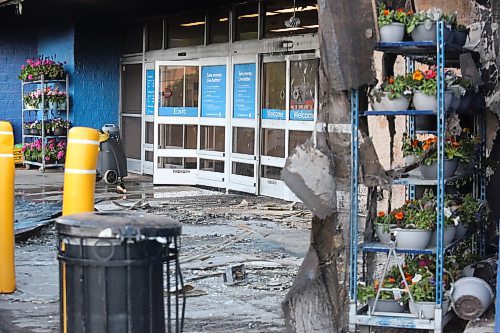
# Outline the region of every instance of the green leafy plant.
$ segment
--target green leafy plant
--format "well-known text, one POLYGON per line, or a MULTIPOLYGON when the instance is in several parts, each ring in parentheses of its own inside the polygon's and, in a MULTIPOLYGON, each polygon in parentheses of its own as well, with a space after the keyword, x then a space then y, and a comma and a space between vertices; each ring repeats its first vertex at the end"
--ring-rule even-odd
POLYGON ((379 11, 378 20, 379 27, 382 27, 388 25, 395 22, 405 24, 408 14, 404 9, 391 10, 386 8, 385 5, 383 5, 379 7, 379 11))
POLYGON ((17 77, 21 80, 25 81, 29 81, 40 80, 42 75, 44 75, 45 79, 59 79, 63 78, 64 74, 64 68, 63 70, 64 63, 58 62, 55 61, 55 57, 47 57, 39 56, 39 57, 27 59, 25 64, 22 65, 20 75, 17 77))
POLYGON ((411 33, 417 26, 419 24, 423 23, 427 29, 431 29, 433 24, 438 21, 444 16, 441 10, 436 8, 434 8, 427 11, 420 11, 413 13, 407 17, 406 26, 407 33, 411 33))
POLYGON ((399 75, 395 77, 389 77, 380 85, 371 91, 370 96, 371 102, 376 101, 380 103, 382 96, 386 95, 390 100, 403 97, 410 97, 413 92, 411 86, 411 77, 408 75, 399 75))
POLYGON ((418 155, 421 154, 422 150, 422 142, 416 139, 410 139, 410 138, 406 132, 403 135, 402 147, 403 153, 403 157, 414 155, 418 155))
MULTIPOLYGON (((449 136, 445 142, 445 158, 449 160, 458 159, 462 163, 468 163, 472 157, 473 158, 478 139, 477 138, 459 137, 449 136)), ((431 137, 420 142, 423 150, 415 152, 417 157, 423 159, 423 163, 426 165, 430 165, 437 162, 437 137, 431 137), (431 153, 427 152, 431 151, 431 153)))
POLYGON ((412 85, 414 90, 418 90, 427 95, 435 96, 437 91, 437 75, 436 71, 432 69, 427 70, 423 70, 417 69, 412 75, 412 85))

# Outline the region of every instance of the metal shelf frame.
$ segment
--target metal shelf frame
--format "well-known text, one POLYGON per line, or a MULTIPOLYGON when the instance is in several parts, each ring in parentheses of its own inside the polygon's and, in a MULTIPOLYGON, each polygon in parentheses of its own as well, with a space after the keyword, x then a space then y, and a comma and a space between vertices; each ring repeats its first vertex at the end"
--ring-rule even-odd
MULTIPOLYGON (((466 175, 458 175, 448 179, 444 179, 445 141, 446 125, 444 72, 445 68, 446 50, 450 51, 449 58, 454 58, 458 54, 471 51, 444 42, 444 21, 436 23, 436 42, 417 42, 379 43, 378 50, 390 53, 394 53, 406 56, 406 69, 408 73, 415 69, 415 60, 422 56, 430 56, 435 58, 437 75, 437 100, 438 106, 437 113, 427 110, 420 111, 412 110, 390 111, 359 111, 359 94, 357 90, 351 90, 351 184, 350 219, 350 285, 349 332, 356 332, 356 325, 364 332, 368 331, 370 326, 389 327, 432 330, 436 333, 442 333, 444 325, 453 317, 453 311, 444 314, 442 309, 444 289, 443 284, 444 260, 445 252, 464 240, 457 241, 444 247, 444 211, 445 185, 450 182, 466 175), (358 266, 358 252, 390 252, 389 246, 379 243, 358 244, 358 196, 359 158, 358 154, 359 144, 359 116, 366 116, 403 115, 408 117, 406 124, 410 137, 415 137, 419 132, 415 130, 415 116, 431 114, 437 116, 437 130, 430 132, 437 136, 437 180, 429 180, 413 177, 396 179, 392 184, 402 184, 408 187, 407 196, 411 199, 415 199, 415 185, 436 185, 437 209, 436 230, 437 238, 435 247, 421 250, 411 249, 395 249, 397 254, 425 254, 434 255, 436 259, 436 285, 440 290, 436 291, 435 320, 429 320, 417 318, 410 314, 381 315, 367 313, 366 307, 359 308, 357 300, 358 266)), ((476 133, 481 133, 482 142, 482 157, 485 153, 484 142, 485 125, 483 116, 477 116, 475 120, 476 133)), ((484 172, 478 176, 476 198, 485 199, 485 177, 484 172)), ((484 254, 484 232, 480 233, 480 252, 484 254)))
MULTIPOLYGON (((22 122, 23 126, 27 119, 25 112, 34 112, 37 120, 41 120, 42 129, 41 130, 41 135, 24 134, 24 128, 23 130, 22 141, 23 147, 26 142, 26 139, 32 139, 37 138, 42 140, 42 162, 28 161, 23 161, 26 166, 32 165, 39 166, 40 171, 44 172, 46 168, 53 167, 64 167, 64 163, 47 164, 45 160, 45 142, 49 139, 66 139, 66 135, 60 136, 51 135, 49 136, 45 135, 45 124, 46 120, 50 119, 49 112, 58 112, 60 115, 65 114, 66 120, 69 120, 70 105, 69 100, 69 74, 65 74, 65 79, 49 80, 45 80, 44 75, 42 75, 40 80, 32 81, 22 81, 21 84, 22 122), (60 109, 50 110, 47 108, 42 109, 29 109, 25 108, 24 101, 25 87, 31 85, 44 89, 51 84, 65 84, 64 88, 66 93, 66 109, 60 109), (38 112, 43 112, 42 116, 38 117, 38 112)), ((45 97, 43 93, 41 102, 45 107, 45 97)))

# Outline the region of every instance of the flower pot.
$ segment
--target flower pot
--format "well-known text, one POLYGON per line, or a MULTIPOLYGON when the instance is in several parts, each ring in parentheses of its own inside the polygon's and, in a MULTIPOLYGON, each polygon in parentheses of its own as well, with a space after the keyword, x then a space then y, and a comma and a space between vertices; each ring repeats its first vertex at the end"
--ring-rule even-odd
POLYGON ((67 129, 65 128, 59 127, 54 129, 54 135, 57 136, 65 136, 67 133, 67 129))
POLYGON ((58 103, 54 101, 50 101, 49 103, 48 101, 48 106, 49 110, 56 110, 57 108, 58 103))
POLYGON ((410 102, 409 98, 405 97, 396 98, 392 99, 389 99, 388 95, 389 94, 384 92, 381 96, 380 98, 380 102, 374 101, 372 105, 373 110, 378 111, 392 111, 407 110, 409 106, 410 102))
POLYGON ((41 102, 37 105, 39 111, 40 110, 44 110, 46 107, 46 103, 41 103, 41 102))
POLYGON ((390 238, 391 234, 390 235, 390 230, 395 228, 397 226, 395 225, 386 225, 378 223, 375 223, 375 231, 378 238, 380 242, 384 244, 388 244, 390 242, 390 238))
POLYGON ((45 159, 45 164, 55 164, 55 161, 51 159, 45 159))
POLYGON ((31 133, 31 129, 27 128, 24 128, 23 130, 23 134, 26 135, 30 135, 31 133))
POLYGON ((24 106, 26 110, 34 110, 35 108, 35 106, 34 105, 25 103, 25 106, 24 106))
POLYGON ((435 22, 433 22, 429 30, 427 28, 424 23, 419 23, 411 33, 412 39, 415 41, 436 41, 436 29, 435 22))
POLYGON ((460 221, 456 227, 455 238, 456 239, 463 239, 465 236, 468 230, 466 226, 464 226, 460 221))
POLYGON ((461 114, 466 114, 470 112, 469 108, 471 104, 474 94, 475 93, 469 90, 468 90, 464 96, 461 96, 459 105, 458 106, 456 109, 456 113, 461 114))
POLYGON ((40 130, 32 128, 31 130, 30 128, 30 134, 33 135, 40 135, 40 130))
MULTIPOLYGON (((423 164, 419 166, 419 170, 422 175, 423 179, 437 179, 437 162, 435 162, 430 165, 423 164)), ((454 175, 457 169, 459 164, 458 159, 447 160, 447 158, 444 162, 444 179, 450 178, 454 175)))
POLYGON ((404 312, 404 306, 399 303, 398 301, 394 300, 384 300, 380 299, 377 301, 376 308, 372 310, 375 304, 375 299, 369 299, 368 302, 369 308, 370 306, 370 311, 383 312, 401 313, 404 312))
MULTIPOLYGON (((456 232, 456 228, 453 224, 449 226, 445 226, 444 231, 444 245, 448 245, 452 243, 455 238, 456 232)), ((434 230, 431 237, 430 246, 436 246, 437 236, 437 232, 434 230)))
MULTIPOLYGON (((410 301, 409 304, 410 311, 411 313, 419 316, 419 318, 428 319, 435 319, 435 310, 436 302, 420 302, 416 301, 414 302, 410 301)), ((449 300, 443 300, 442 307, 442 313, 443 315, 447 313, 449 308, 449 300)))
POLYGON ((412 229, 396 229, 396 247, 402 249, 426 249, 431 239, 432 231, 428 230, 412 229))
POLYGON ((434 112, 435 113, 437 113, 437 99, 435 95, 427 95, 420 91, 415 91, 413 98, 413 103, 415 107, 416 110, 430 110, 434 112))
POLYGON ((468 35, 468 31, 454 31, 454 36, 453 43, 458 46, 464 46, 466 42, 468 35))
POLYGON ((380 28, 380 32, 381 42, 398 42, 402 41, 404 36, 405 30, 405 25, 401 23, 394 22, 392 23, 384 26, 380 28))
POLYGON ((67 105, 66 101, 59 101, 58 104, 58 108, 61 109, 66 109, 67 105))
POLYGON ((405 165, 410 165, 414 164, 417 160, 416 156, 414 155, 409 155, 404 157, 405 165))
POLYGON ((489 284, 480 278, 472 277, 466 277, 458 280, 454 283, 453 291, 451 297, 454 310, 459 317, 465 320, 473 320, 479 318, 489 307, 493 299, 493 291, 489 284))

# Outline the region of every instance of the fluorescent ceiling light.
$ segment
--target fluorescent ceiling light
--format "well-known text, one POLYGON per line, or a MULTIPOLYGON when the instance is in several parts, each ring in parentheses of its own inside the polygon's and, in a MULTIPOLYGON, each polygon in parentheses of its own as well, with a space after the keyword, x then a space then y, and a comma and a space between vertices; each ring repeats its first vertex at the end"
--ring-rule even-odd
POLYGON ((305 28, 301 27, 290 27, 290 28, 274 29, 269 31, 274 32, 284 32, 291 31, 302 30, 305 28))
POLYGON ((254 13, 256 14, 249 14, 238 16, 238 19, 247 18, 251 18, 258 17, 258 13, 254 13))
MULTIPOLYGON (((317 10, 317 7, 315 6, 307 6, 305 7, 297 7, 295 8, 295 12, 300 12, 304 11, 317 10)), ((293 7, 291 8, 282 9, 278 10, 275 10, 275 12, 280 13, 292 13, 294 12, 294 8, 293 7)))
POLYGON ((319 28, 319 25, 305 25, 301 27, 312 29, 315 28, 319 28))
POLYGON ((180 24, 180 26, 187 27, 202 25, 205 25, 205 22, 203 21, 199 21, 197 22, 193 22, 180 24))
POLYGON ((275 12, 266 12, 266 16, 270 16, 279 15, 279 13, 275 12))
POLYGON ((228 19, 226 16, 225 18, 221 18, 220 17, 219 22, 223 22, 228 21, 228 19))

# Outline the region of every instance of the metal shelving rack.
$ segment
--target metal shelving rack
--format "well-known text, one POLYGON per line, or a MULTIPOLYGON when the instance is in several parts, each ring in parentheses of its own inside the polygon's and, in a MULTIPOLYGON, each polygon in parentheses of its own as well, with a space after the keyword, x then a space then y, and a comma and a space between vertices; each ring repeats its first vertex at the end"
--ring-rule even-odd
POLYGON ((65 115, 66 120, 69 120, 69 74, 65 74, 65 79, 53 80, 45 80, 44 75, 42 75, 40 80, 32 81, 22 81, 21 86, 22 110, 22 120, 23 126, 27 119, 26 114, 32 112, 34 113, 36 120, 41 120, 41 124, 42 126, 40 135, 24 134, 24 129, 23 127, 22 143, 24 147, 27 138, 32 140, 41 139, 42 143, 42 157, 41 162, 31 161, 23 161, 28 170, 31 166, 38 166, 40 171, 44 172, 46 168, 63 168, 65 164, 59 163, 47 164, 45 158, 45 144, 47 139, 65 139, 67 135, 55 136, 57 135, 46 136, 45 120, 52 119, 48 113, 57 112, 59 116, 65 115), (25 93, 25 86, 32 85, 43 89, 52 84, 64 84, 66 95, 66 109, 49 110, 45 105, 45 97, 42 93, 42 100, 41 104, 45 107, 43 109, 28 109, 25 107, 23 98, 25 93), (41 117, 39 117, 39 112, 41 112, 41 117))
MULTIPOLYGON (((349 331, 355 333, 357 326, 361 332, 369 332, 371 327, 390 327, 406 329, 417 329, 432 330, 436 333, 441 333, 443 328, 453 315, 453 311, 444 314, 442 309, 444 257, 446 252, 462 241, 456 241, 448 246, 444 246, 444 209, 445 185, 465 175, 459 175, 448 179, 444 179, 445 119, 445 85, 444 78, 445 60, 449 63, 458 58, 459 54, 469 51, 457 46, 449 44, 444 41, 444 22, 436 24, 437 42, 413 42, 379 43, 377 50, 406 56, 407 62, 407 71, 413 71, 415 60, 428 60, 429 55, 435 57, 437 68, 437 99, 438 103, 437 118, 437 131, 431 131, 426 133, 438 135, 437 148, 438 174, 437 180, 427 180, 410 173, 409 177, 394 180, 393 184, 401 184, 408 187, 408 194, 411 199, 415 198, 415 185, 433 185, 437 187, 437 216, 436 227, 437 239, 435 247, 421 250, 393 248, 389 245, 374 242, 365 244, 359 250, 358 229, 358 189, 359 163, 358 159, 359 131, 358 116, 370 116, 399 115, 408 117, 407 125, 411 138, 420 132, 415 130, 415 117, 422 115, 437 115, 431 110, 371 111, 359 111, 359 97, 357 89, 351 92, 351 193, 350 218, 350 291, 349 331), (435 319, 422 319, 410 313, 369 313, 367 307, 359 307, 357 301, 358 265, 358 250, 365 252, 379 252, 414 255, 427 254, 436 256, 436 286, 440 286, 441 290, 436 292, 436 298, 435 319), (445 59, 445 50, 450 59, 445 59)), ((475 197, 481 199, 485 199, 485 176, 483 171, 480 175, 475 175, 475 197)), ((481 134, 482 142, 482 156, 485 151, 484 136, 484 116, 475 116, 475 132, 481 134)), ((479 231, 479 252, 484 253, 484 232, 479 231)), ((483 156, 479 162, 481 168, 483 156)))

